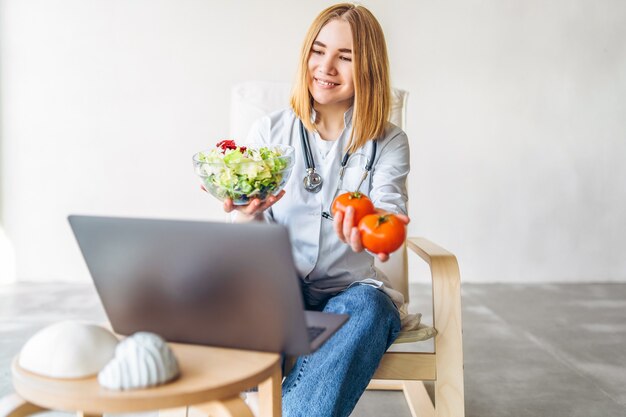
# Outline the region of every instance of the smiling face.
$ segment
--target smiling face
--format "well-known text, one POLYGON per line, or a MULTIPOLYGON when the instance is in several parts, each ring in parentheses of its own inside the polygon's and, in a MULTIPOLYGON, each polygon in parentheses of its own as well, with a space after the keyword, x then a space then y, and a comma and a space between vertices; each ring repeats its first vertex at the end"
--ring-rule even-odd
POLYGON ((345 111, 352 105, 354 94, 353 68, 352 61, 353 53, 352 32, 348 22, 339 19, 335 19, 330 21, 321 29, 312 46, 308 61, 308 84, 309 90, 315 102, 314 108, 331 107, 345 111))

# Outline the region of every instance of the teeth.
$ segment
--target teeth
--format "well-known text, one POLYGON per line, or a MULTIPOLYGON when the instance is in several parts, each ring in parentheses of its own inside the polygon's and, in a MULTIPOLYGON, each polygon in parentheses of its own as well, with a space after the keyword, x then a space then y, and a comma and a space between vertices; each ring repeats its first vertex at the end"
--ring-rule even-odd
POLYGON ((336 85, 335 83, 323 81, 324 80, 317 79, 318 82, 323 85, 329 86, 336 85))

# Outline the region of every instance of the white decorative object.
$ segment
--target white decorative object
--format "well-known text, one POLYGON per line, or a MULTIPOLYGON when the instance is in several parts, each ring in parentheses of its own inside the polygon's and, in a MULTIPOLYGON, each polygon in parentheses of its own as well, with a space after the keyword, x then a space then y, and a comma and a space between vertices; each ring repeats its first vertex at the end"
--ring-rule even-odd
POLYGON ((178 363, 173 353, 165 341, 158 335, 147 332, 139 332, 121 341, 115 351, 115 356, 102 370, 98 376, 99 383, 106 388, 113 390, 124 390, 145 388, 165 383, 177 377, 179 373, 178 363))
POLYGON ((49 326, 39 331, 28 340, 22 348, 19 357, 19 366, 28 371, 44 376, 56 378, 81 378, 97 374, 113 357, 118 340, 112 332, 98 325, 73 321, 63 321, 49 326))

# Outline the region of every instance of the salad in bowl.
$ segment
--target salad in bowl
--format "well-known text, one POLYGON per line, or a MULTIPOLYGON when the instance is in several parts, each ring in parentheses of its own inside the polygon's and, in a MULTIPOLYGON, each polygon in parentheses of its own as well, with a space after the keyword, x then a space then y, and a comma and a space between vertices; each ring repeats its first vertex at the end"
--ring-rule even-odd
POLYGON ((196 153, 193 157, 193 163, 196 174, 201 178, 207 191, 221 201, 230 198, 235 205, 246 205, 255 197, 262 201, 271 195, 277 195, 285 186, 290 176, 294 163, 294 148, 288 145, 276 145, 254 144, 239 146, 232 140, 222 140, 214 148, 196 153))

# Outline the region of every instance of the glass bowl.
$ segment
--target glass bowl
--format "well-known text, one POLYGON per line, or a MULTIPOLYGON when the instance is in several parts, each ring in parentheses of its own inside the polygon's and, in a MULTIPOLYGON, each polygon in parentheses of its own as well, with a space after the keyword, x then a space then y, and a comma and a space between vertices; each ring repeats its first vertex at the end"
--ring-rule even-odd
POLYGON ((277 195, 285 186, 290 176, 294 163, 294 147, 287 145, 276 145, 250 144, 242 146, 247 150, 242 154, 237 150, 238 154, 230 155, 233 150, 229 149, 223 152, 218 147, 196 153, 193 157, 193 163, 196 174, 201 178, 204 186, 209 193, 221 201, 230 198, 235 205, 246 205, 255 197, 262 201, 271 195, 277 195))

